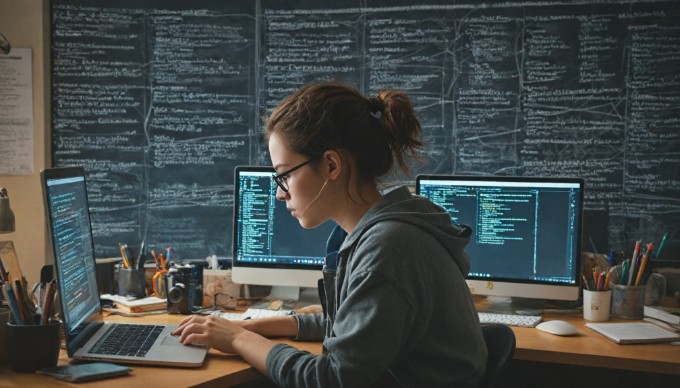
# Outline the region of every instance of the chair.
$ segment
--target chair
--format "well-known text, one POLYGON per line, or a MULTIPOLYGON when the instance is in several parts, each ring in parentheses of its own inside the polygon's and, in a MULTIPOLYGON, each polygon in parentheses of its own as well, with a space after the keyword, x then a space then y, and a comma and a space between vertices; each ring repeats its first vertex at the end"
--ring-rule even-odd
POLYGON ((501 324, 482 325, 482 331, 484 339, 486 343, 488 354, 486 375, 483 378, 481 387, 498 387, 500 382, 504 381, 507 374, 507 367, 515 352, 516 342, 514 333, 510 327, 501 324))

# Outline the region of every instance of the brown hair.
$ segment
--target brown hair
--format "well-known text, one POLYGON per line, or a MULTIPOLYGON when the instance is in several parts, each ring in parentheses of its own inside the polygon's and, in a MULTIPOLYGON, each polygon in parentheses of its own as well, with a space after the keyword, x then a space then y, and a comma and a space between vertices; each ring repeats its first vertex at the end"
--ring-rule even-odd
POLYGON ((423 148, 421 126, 415 115, 411 101, 404 92, 393 90, 383 90, 373 97, 366 98, 355 88, 349 85, 331 82, 323 82, 304 86, 283 100, 274 110, 265 124, 266 136, 276 133, 280 134, 292 151, 312 157, 322 155, 327 149, 345 149, 355 158, 360 179, 374 180, 392 171, 395 160, 404 174, 409 175, 409 168, 406 163, 406 157, 418 158, 417 152, 423 148))

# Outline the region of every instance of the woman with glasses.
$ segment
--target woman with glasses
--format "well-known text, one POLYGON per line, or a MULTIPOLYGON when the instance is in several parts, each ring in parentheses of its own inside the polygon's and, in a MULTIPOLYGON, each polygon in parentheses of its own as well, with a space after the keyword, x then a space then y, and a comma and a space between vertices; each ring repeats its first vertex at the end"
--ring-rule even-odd
POLYGON ((272 113, 265 126, 271 160, 276 171, 277 197, 304 228, 313 228, 330 219, 338 225, 330 238, 324 272, 324 313, 237 321, 197 316, 186 318, 176 331, 183 344, 199 343, 241 356, 279 386, 299 387, 374 386, 426 387, 477 386, 484 371, 487 353, 474 304, 465 280, 470 264, 464 249, 471 233, 470 228, 453 226, 448 213, 425 198, 413 196, 406 187, 382 190, 382 180, 398 170, 408 176, 408 159, 416 156, 423 146, 420 138, 422 130, 409 99, 403 92, 387 90, 367 99, 353 87, 337 83, 318 83, 305 86, 286 98, 272 113), (290 336, 302 341, 323 340, 323 355, 314 355, 268 340, 266 336, 290 336))

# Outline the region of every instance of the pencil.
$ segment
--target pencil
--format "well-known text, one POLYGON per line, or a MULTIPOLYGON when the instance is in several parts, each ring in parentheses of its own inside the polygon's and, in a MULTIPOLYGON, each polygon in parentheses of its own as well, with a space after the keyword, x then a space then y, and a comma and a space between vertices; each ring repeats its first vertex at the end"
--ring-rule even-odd
POLYGON ((635 283, 635 286, 639 286, 642 279, 646 264, 651 253, 653 247, 653 243, 649 243, 647 247, 647 250, 641 260, 640 267, 639 267, 635 283))
POLYGON ((639 251, 640 249, 640 240, 636 241, 636 242, 633 255, 629 269, 627 285, 632 285, 633 283, 635 268, 637 264, 639 251))

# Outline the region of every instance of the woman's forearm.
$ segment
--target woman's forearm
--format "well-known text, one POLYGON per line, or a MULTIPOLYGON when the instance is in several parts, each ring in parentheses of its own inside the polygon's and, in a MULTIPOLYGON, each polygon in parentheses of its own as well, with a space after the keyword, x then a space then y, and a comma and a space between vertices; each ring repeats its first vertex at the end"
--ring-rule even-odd
POLYGON ((298 326, 297 319, 291 316, 282 316, 278 317, 273 317, 249 320, 237 321, 233 321, 248 330, 266 337, 293 337, 297 336, 298 326))

